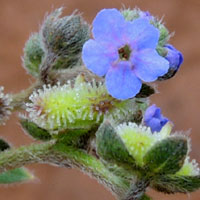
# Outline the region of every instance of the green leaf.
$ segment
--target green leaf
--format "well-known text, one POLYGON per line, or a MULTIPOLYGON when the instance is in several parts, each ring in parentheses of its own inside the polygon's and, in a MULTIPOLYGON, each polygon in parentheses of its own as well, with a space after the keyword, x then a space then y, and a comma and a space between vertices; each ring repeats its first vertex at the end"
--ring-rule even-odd
POLYGON ((16 183, 32 180, 34 177, 27 169, 23 168, 15 168, 17 169, 10 170, 0 174, 0 184, 7 184, 16 183))
POLYGON ((135 166, 135 161, 133 157, 131 156, 130 155, 121 139, 120 138, 115 131, 115 130, 112 126, 107 120, 106 122, 105 122, 101 125, 96 134, 97 150, 98 155, 104 159, 104 160, 118 163, 119 164, 127 165, 131 166, 135 166))
POLYGON ((144 157, 144 165, 146 169, 149 173, 149 175, 158 174, 173 174, 180 170, 184 163, 188 150, 188 145, 187 140, 185 137, 177 136, 175 137, 170 137, 155 144, 144 157))
POLYGON ((38 140, 47 141, 51 139, 51 136, 48 131, 39 127, 34 123, 29 121, 30 120, 25 119, 21 119, 20 122, 22 126, 30 136, 31 136, 35 139, 38 140))
POLYGON ((187 176, 169 175, 165 175, 163 176, 159 176, 154 179, 151 183, 151 187, 152 187, 158 191, 161 192, 169 194, 180 193, 185 193, 192 192, 199 189, 200 187, 200 176, 187 176))
POLYGON ((10 146, 7 142, 0 138, 0 152, 3 151, 4 151, 10 148, 10 146))

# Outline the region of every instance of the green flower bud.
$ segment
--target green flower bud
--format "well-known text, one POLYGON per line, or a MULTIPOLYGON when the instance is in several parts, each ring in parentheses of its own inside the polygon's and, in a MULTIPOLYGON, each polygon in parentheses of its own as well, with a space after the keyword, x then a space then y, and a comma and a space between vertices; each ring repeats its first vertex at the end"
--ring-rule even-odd
POLYGON ((44 53, 41 46, 41 41, 39 33, 34 33, 29 39, 26 43, 25 45, 24 52, 23 63, 24 61, 24 67, 27 71, 30 74, 35 77, 38 77, 39 73, 39 67, 42 61, 42 59, 44 55, 44 53))
POLYGON ((83 20, 80 14, 72 14, 71 16, 67 16, 60 18, 60 16, 62 13, 62 8, 56 10, 47 17, 43 23, 41 31, 42 39, 44 46, 45 50, 47 53, 47 60, 49 56, 55 57, 55 60, 53 66, 54 69, 61 69, 70 68, 74 66, 80 60, 80 56, 82 49, 83 45, 89 38, 89 27, 87 23, 83 20))
POLYGON ((151 23, 155 26, 155 27, 159 29, 160 33, 159 41, 158 46, 163 47, 169 40, 171 36, 168 30, 164 25, 162 22, 162 20, 160 20, 157 19, 151 23))
POLYGON ((27 110, 29 114, 30 119, 40 127, 51 130, 75 129, 89 129, 93 126, 101 123, 104 117, 104 116, 113 118, 115 120, 121 120, 129 118, 127 117, 133 115, 137 108, 137 104, 136 104, 134 99, 130 99, 125 101, 121 101, 114 98, 109 95, 104 84, 100 82, 98 83, 93 80, 93 82, 89 83, 85 81, 83 75, 76 78, 74 85, 69 80, 68 84, 62 85, 56 85, 52 87, 49 84, 48 86, 44 85, 43 88, 33 93, 30 97, 31 103, 27 103, 27 110))
POLYGON ((122 124, 117 127, 116 128, 117 133, 123 142, 128 151, 132 156, 135 160, 137 165, 142 167, 144 164, 144 160, 143 162, 144 157, 149 150, 159 141, 166 137, 166 130, 163 134, 162 129, 160 133, 155 132, 153 135, 150 129, 144 126, 138 126, 138 125, 134 123, 128 123, 130 124, 123 123, 125 124, 122 124))
POLYGON ((133 9, 127 8, 129 9, 123 9, 121 10, 121 14, 124 16, 125 20, 129 21, 133 21, 135 19, 139 18, 140 16, 139 12, 142 11, 140 9, 136 8, 132 10, 133 9))

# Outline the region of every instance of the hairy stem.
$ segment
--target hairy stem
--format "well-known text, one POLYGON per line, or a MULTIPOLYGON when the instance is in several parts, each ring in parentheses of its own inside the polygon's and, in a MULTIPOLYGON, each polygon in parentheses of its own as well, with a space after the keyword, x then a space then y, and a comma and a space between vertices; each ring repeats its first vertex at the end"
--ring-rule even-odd
POLYGON ((130 188, 124 198, 121 199, 124 200, 138 200, 142 199, 140 200, 147 198, 144 195, 145 192, 147 187, 149 186, 149 180, 147 179, 148 180, 144 179, 139 180, 141 179, 138 180, 130 186, 130 188))
POLYGON ((116 197, 120 199, 125 194, 128 189, 129 185, 128 181, 125 180, 111 173, 99 160, 83 151, 83 150, 72 148, 74 147, 67 146, 63 144, 58 145, 53 142, 47 142, 49 143, 34 144, 27 146, 23 146, 16 149, 6 150, 0 154, 0 173, 5 171, 23 166, 27 164, 38 163, 46 163, 56 165, 62 167, 72 167, 78 169, 92 177, 105 186, 111 191, 113 192, 116 197))
POLYGON ((20 110, 20 109, 24 109, 25 107, 25 103, 29 100, 29 96, 30 96, 34 89, 38 89, 39 88, 41 83, 40 83, 37 81, 28 88, 16 94, 14 94, 12 95, 12 99, 11 106, 13 107, 13 111, 20 110))

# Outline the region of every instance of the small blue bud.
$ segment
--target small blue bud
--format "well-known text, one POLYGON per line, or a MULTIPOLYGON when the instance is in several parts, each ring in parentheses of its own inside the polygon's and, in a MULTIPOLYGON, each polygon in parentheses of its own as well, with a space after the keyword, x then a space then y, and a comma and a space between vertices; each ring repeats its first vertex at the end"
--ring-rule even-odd
POLYGON ((153 22, 154 18, 149 11, 143 11, 139 10, 139 17, 141 18, 145 18, 149 20, 152 20, 153 22))
POLYGON ((159 108, 154 104, 152 106, 148 107, 144 115, 144 122, 146 126, 150 127, 152 132, 159 132, 162 128, 169 120, 161 114, 161 109, 159 108))
POLYGON ((163 76, 159 77, 158 80, 165 80, 171 78, 175 75, 183 61, 183 57, 182 53, 172 46, 173 45, 168 44, 164 46, 167 51, 167 55, 165 57, 169 62, 169 69, 167 73, 163 76))

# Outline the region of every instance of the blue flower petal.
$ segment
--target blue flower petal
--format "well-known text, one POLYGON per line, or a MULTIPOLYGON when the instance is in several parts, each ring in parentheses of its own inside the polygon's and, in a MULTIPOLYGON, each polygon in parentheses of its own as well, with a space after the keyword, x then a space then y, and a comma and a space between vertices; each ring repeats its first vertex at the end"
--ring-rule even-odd
POLYGON ((110 69, 109 70, 106 75, 106 86, 109 94, 115 98, 122 100, 134 97, 140 90, 142 85, 141 81, 137 78, 131 68, 131 63, 127 61, 122 61, 118 63, 110 69))
POLYGON ((140 50, 144 49, 145 48, 153 48, 155 49, 158 43, 159 38, 160 34, 158 29, 156 29, 153 25, 149 25, 141 34, 136 40, 135 42, 137 45, 137 49, 140 50))
POLYGON ((151 129, 152 133, 155 132, 159 132, 162 128, 163 127, 160 122, 161 122, 160 119, 154 118, 152 118, 148 123, 148 125, 151 129))
POLYGON ((107 72, 110 67, 111 67, 111 63, 119 58, 118 52, 112 48, 100 45, 99 43, 91 39, 84 44, 82 52, 82 58, 84 63, 88 69, 99 76, 104 76, 107 72))
POLYGON ((170 67, 171 68, 177 71, 182 63, 183 61, 183 56, 181 52, 176 49, 176 48, 169 44, 165 45, 165 47, 168 52, 165 58, 169 61, 170 67))
POLYGON ((122 30, 124 29, 125 25, 125 20, 121 13, 116 9, 103 9, 103 10, 99 12, 93 22, 93 34, 94 38, 100 42, 107 42, 113 45, 117 45, 119 42, 119 46, 120 46, 122 41, 120 38, 121 38, 122 30))
POLYGON ((149 20, 143 18, 139 18, 131 22, 127 22, 125 31, 128 39, 133 50, 140 50, 144 48, 156 48, 159 38, 159 30, 149 23, 149 20))
POLYGON ((134 69, 133 69, 137 77, 146 82, 149 82, 157 80, 158 77, 163 75, 167 73, 169 68, 169 62, 164 58, 159 55, 156 50, 152 49, 144 49, 143 51, 139 51, 139 52, 132 55, 131 59, 133 63, 134 67, 134 69))
POLYGON ((159 108, 154 104, 152 105, 146 109, 144 116, 145 121, 148 121, 152 119, 152 117, 155 117, 155 114, 158 119, 161 113, 160 108, 159 108))

